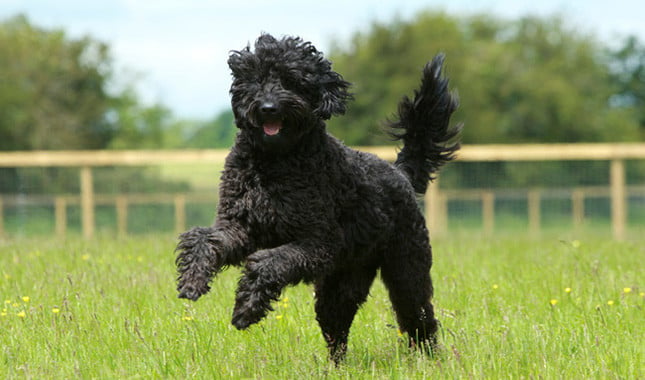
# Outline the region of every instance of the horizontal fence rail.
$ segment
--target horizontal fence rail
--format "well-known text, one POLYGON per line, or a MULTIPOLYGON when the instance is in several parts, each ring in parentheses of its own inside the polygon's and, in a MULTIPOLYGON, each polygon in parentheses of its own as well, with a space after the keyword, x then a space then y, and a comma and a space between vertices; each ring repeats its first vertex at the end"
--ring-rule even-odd
MULTIPOLYGON (((22 168, 29 167, 80 167, 80 195, 51 198, 55 207, 56 229, 58 235, 65 232, 66 204, 79 204, 81 211, 82 233, 88 239, 95 234, 95 207, 100 204, 114 202, 117 212, 118 233, 126 233, 128 205, 145 202, 169 202, 175 206, 175 230, 181 230, 185 224, 185 212, 186 194, 164 195, 127 195, 109 197, 95 194, 92 169, 96 167, 129 166, 150 166, 170 164, 223 163, 229 150, 125 150, 121 151, 34 151, 0 152, 0 167, 22 168)), ((645 160, 645 143, 622 143, 617 144, 536 144, 514 145, 466 145, 459 152, 457 160, 467 162, 563 161, 582 160, 610 162, 609 187, 594 190, 579 188, 570 190, 574 218, 580 218, 584 197, 602 193, 610 197, 612 234, 617 239, 623 239, 626 233, 627 199, 631 194, 642 195, 642 187, 627 188, 625 177, 625 160, 645 160)), ((437 234, 445 233, 448 224, 447 205, 450 200, 461 199, 477 199, 481 201, 484 231, 492 231, 494 224, 495 197, 500 194, 500 190, 443 191, 436 181, 429 189, 424 202, 428 225, 437 234)), ((526 198, 529 217, 529 230, 535 231, 540 222, 540 201, 546 192, 538 189, 526 189, 526 198)), ((382 147, 358 147, 357 149, 375 154, 386 160, 392 161, 396 158, 397 150, 394 146, 382 147)), ((3 204, 12 204, 11 196, 0 194, 0 235, 3 231, 3 204)))
MULTIPOLYGON (((65 151, 30 151, 0 152, 0 167, 34 167, 127 166, 158 165, 169 163, 223 162, 229 151, 225 149, 203 150, 143 150, 65 151)), ((464 145, 457 154, 457 160, 470 162, 511 161, 597 160, 606 160, 645 159, 645 143, 617 143, 613 144, 564 144, 464 145)), ((356 147, 356 149, 374 154, 391 162, 396 158, 397 148, 390 146, 380 146, 378 147, 356 147)))

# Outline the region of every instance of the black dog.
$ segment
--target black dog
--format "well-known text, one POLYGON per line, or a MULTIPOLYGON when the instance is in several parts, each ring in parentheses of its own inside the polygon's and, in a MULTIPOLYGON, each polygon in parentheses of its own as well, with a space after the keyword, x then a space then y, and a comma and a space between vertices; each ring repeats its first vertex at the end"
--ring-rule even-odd
POLYGON ((350 149, 326 132, 324 121, 345 111, 349 85, 314 46, 298 38, 286 37, 280 40, 264 33, 256 42, 254 52, 249 47, 232 53, 228 62, 234 78, 231 90, 233 111, 239 132, 222 174, 216 221, 212 227, 194 228, 180 236, 177 261, 179 297, 195 300, 209 291, 212 277, 228 265, 245 266, 237 291, 232 323, 240 330, 260 321, 271 309, 271 302, 278 299, 284 287, 302 282, 314 283, 317 318, 330 351, 330 357, 337 362, 345 356, 350 326, 357 310, 365 300, 378 269, 387 288, 401 329, 409 335, 411 345, 430 349, 434 343, 437 324, 430 301, 433 291, 430 275, 432 260, 427 230, 414 193, 424 193, 429 180, 442 164, 452 159, 459 146, 456 140, 461 126, 449 127, 449 118, 458 105, 441 73, 443 57, 438 55, 424 67, 421 87, 412 100, 404 98, 399 106, 399 120, 391 123, 392 135, 405 143, 393 166, 373 155, 350 149))

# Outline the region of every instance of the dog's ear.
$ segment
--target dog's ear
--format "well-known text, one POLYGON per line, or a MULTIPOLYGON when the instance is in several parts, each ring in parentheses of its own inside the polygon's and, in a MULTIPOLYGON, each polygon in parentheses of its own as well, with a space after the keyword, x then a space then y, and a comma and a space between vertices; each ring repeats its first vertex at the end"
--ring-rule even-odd
POLYGON ((346 109, 346 104, 352 97, 348 90, 350 86, 350 83, 344 80, 340 74, 330 71, 320 78, 320 86, 321 96, 319 105, 315 111, 324 121, 330 118, 334 115, 341 115, 345 113, 346 109))
POLYGON ((230 51, 229 56, 227 63, 232 72, 234 76, 238 77, 242 70, 248 69, 250 59, 248 58, 252 55, 250 52, 250 46, 248 46, 242 50, 236 51, 230 51))

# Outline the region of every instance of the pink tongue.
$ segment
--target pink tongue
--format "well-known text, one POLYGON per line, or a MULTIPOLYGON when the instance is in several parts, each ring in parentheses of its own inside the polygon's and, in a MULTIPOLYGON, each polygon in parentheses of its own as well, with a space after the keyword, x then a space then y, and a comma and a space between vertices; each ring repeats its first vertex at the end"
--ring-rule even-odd
POLYGON ((279 122, 271 122, 263 124, 264 133, 267 135, 271 136, 275 135, 279 133, 281 128, 282 128, 282 124, 279 122))

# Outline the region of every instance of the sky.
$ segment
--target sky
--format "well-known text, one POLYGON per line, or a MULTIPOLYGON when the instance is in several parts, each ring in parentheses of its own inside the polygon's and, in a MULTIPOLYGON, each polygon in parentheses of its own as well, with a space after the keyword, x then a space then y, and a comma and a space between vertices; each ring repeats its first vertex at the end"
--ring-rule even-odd
POLYGON ((326 52, 333 42, 348 41, 355 32, 368 30, 371 22, 390 22, 395 16, 407 20, 422 10, 444 11, 455 16, 485 13, 512 20, 528 14, 541 16, 562 15, 569 21, 569 25, 610 44, 628 35, 635 35, 645 42, 645 0, 449 0, 327 0, 323 1, 285 0, 52 0, 0 0, 0 21, 18 14, 25 14, 32 24, 47 28, 64 29, 72 39, 88 35, 110 45, 118 78, 122 81, 134 83, 141 98, 150 103, 159 102, 170 108, 177 117, 188 119, 210 119, 230 106, 229 89, 231 78, 226 62, 230 51, 242 49, 264 31, 278 36, 297 35, 311 42, 320 50, 326 52))

